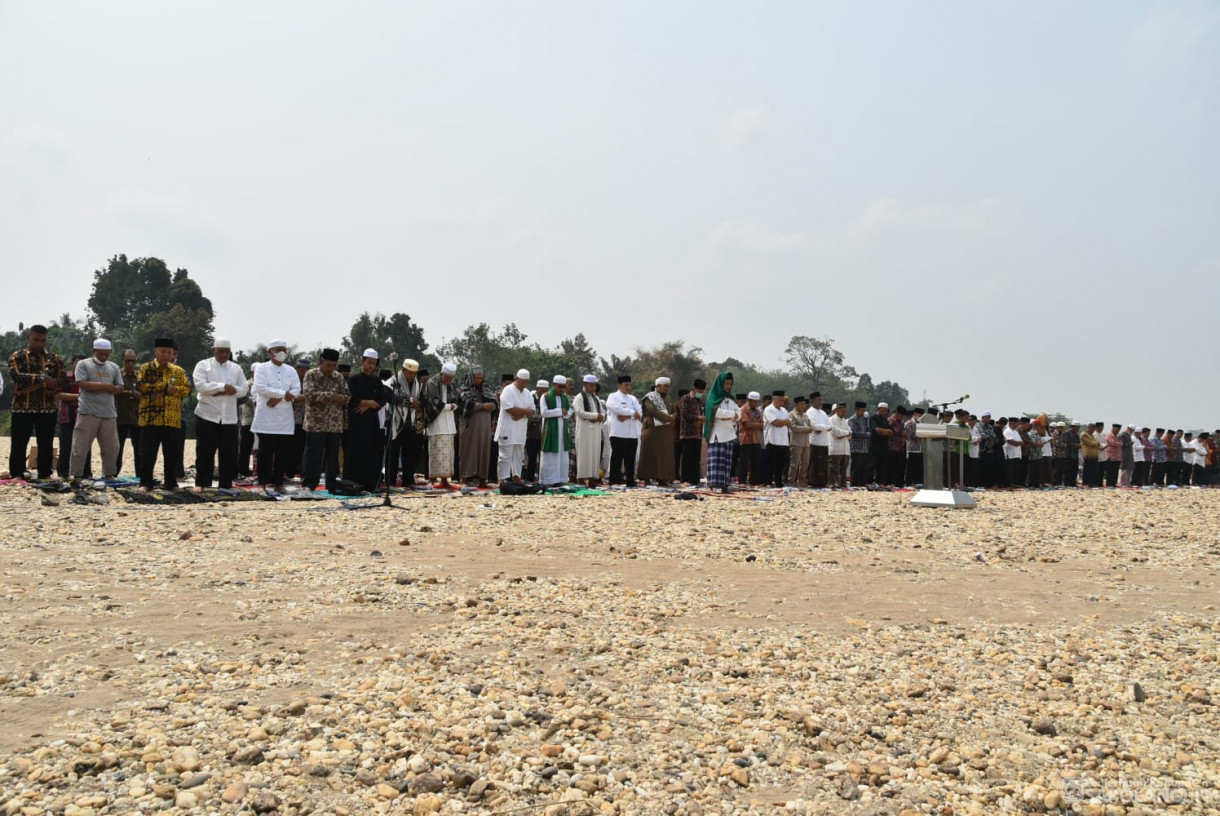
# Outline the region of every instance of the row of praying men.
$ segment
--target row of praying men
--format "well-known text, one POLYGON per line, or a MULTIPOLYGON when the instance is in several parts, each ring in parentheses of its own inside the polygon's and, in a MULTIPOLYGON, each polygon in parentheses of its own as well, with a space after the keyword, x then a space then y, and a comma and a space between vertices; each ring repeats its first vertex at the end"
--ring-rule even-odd
MULTIPOLYGON (((733 393, 733 374, 724 371, 709 388, 701 378, 672 398, 670 378, 660 376, 640 399, 626 374, 604 395, 596 374, 532 381, 528 369, 502 375, 497 386, 476 366, 459 382, 455 365, 445 364, 435 377, 410 358, 396 371, 384 370, 377 350, 365 349, 357 372, 339 362, 339 351, 325 348, 316 364, 304 357, 290 364, 284 339, 268 341, 268 359, 246 372, 231 359, 231 343, 217 337, 210 357, 198 362, 190 376, 176 364, 177 348, 173 338, 156 339, 153 360, 136 368, 134 351, 124 351, 122 368, 110 360, 111 344, 103 337, 69 370, 46 346, 45 328, 33 326, 25 349, 13 354, 8 365, 17 389, 14 400, 11 473, 22 474, 30 435, 38 438, 37 478, 50 477, 51 432, 60 419, 62 476, 86 478, 94 442, 101 448, 103 479, 118 475, 125 440, 132 440, 142 490, 152 489, 159 452, 164 488, 175 489, 184 473, 182 406, 191 392, 197 393, 195 487, 229 490, 249 471, 249 455, 256 451, 258 486, 277 494, 288 479, 299 476, 304 488, 338 491, 341 477, 367 491, 425 478, 441 487, 525 479, 545 484, 700 484, 726 491, 731 483, 796 487, 907 486, 922 481, 922 443, 915 430, 924 410, 855 403, 853 416, 842 401, 824 410, 821 395, 733 393), (72 406, 70 424, 61 421, 65 403, 72 406)), ((971 440, 959 443, 967 466, 960 473, 954 457, 947 464, 953 485, 996 487, 1087 485, 1215 484, 1217 454, 1212 435, 1113 426, 1108 436, 1099 424, 1079 434, 1079 425, 1024 418, 976 417, 961 409, 933 420, 971 428, 971 440)))

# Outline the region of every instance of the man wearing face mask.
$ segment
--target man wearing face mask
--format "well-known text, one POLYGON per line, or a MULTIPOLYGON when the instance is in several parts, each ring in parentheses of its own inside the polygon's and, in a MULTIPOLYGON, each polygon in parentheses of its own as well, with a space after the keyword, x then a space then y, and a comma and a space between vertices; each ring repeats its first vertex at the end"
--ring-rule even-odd
POLYGON ((251 429, 257 435, 259 444, 258 465, 258 482, 267 493, 276 494, 281 490, 285 472, 290 469, 290 460, 293 455, 295 426, 293 404, 300 396, 300 380, 294 367, 284 365, 287 358, 287 343, 280 338, 268 342, 269 361, 258 366, 255 372, 252 394, 256 400, 255 413, 251 429))
POLYGON ((97 440, 101 450, 103 479, 115 478, 118 458, 118 438, 116 420, 115 396, 124 390, 123 379, 118 366, 110 360, 111 342, 99 337, 93 343, 93 357, 79 361, 75 370, 75 381, 79 388, 78 413, 73 436, 70 469, 71 477, 75 480, 80 478, 91 455, 92 443, 97 440))

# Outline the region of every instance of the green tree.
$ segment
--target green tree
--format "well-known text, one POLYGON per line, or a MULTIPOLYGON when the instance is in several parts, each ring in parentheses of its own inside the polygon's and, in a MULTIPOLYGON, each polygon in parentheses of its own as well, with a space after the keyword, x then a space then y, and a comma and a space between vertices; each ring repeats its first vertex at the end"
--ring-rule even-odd
POLYGON ((910 397, 908 391, 895 382, 884 380, 874 386, 872 390, 873 401, 878 402, 882 401, 887 402, 891 409, 899 405, 910 406, 910 397))
POLYGON ((133 347, 143 356, 149 353, 151 340, 176 326, 189 333, 182 337, 172 334, 185 351, 185 343, 211 342, 211 322, 215 316, 211 301, 204 295, 198 283, 190 278, 187 270, 180 268, 172 272, 164 261, 154 257, 130 259, 121 254, 110 259, 106 267, 95 271, 92 289, 88 302, 91 318, 116 347, 133 347), (184 312, 173 311, 179 305, 184 312))
POLYGON ((343 338, 341 352, 353 362, 359 360, 365 348, 373 348, 383 356, 384 368, 388 363, 388 354, 395 352, 403 359, 409 358, 417 360, 425 367, 435 367, 439 365, 438 358, 429 352, 423 329, 412 321, 409 315, 397 312, 387 317, 381 313, 371 314, 364 311, 353 325, 348 335, 343 338))
POLYGON ((785 351, 785 358, 792 373, 801 379, 811 391, 826 392, 851 388, 857 375, 853 367, 846 364, 844 354, 834 346, 834 341, 829 338, 815 338, 804 336, 792 336, 785 351))
POLYGON ((213 336, 213 318, 209 308, 189 308, 178 302, 167 311, 151 315, 148 320, 136 333, 134 347, 138 351, 152 349, 156 339, 160 337, 170 337, 178 343, 179 351, 178 364, 190 373, 197 362, 211 355, 213 336))

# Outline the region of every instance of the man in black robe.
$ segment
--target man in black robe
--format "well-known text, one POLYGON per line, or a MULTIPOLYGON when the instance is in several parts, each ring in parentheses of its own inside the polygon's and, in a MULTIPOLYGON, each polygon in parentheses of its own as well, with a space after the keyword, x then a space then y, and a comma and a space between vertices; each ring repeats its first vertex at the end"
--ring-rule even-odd
POLYGON ((389 394, 379 375, 379 355, 374 349, 366 349, 362 358, 361 371, 350 376, 349 387, 351 394, 349 405, 349 419, 344 460, 345 477, 360 484, 366 491, 375 492, 379 483, 382 466, 384 438, 379 414, 380 410, 389 400, 389 394))

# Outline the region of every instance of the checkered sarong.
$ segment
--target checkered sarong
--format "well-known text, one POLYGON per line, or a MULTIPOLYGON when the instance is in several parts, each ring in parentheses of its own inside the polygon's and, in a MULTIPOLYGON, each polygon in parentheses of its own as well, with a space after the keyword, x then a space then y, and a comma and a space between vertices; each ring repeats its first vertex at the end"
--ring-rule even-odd
POLYGON ((454 476, 454 434, 449 434, 428 435, 428 462, 430 478, 449 478, 454 476))
POLYGON ((712 488, 721 488, 729 485, 733 454, 733 442, 720 442, 708 444, 707 475, 708 486, 712 488))

